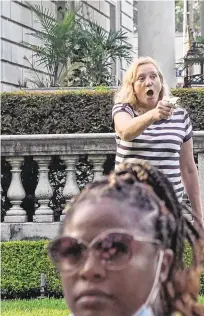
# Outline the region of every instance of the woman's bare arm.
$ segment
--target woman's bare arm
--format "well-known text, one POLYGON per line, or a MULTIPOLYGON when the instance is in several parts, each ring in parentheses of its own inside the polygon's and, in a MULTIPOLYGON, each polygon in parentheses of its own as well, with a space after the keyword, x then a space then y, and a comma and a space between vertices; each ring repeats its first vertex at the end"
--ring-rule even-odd
POLYGON ((172 108, 170 104, 164 101, 159 101, 157 107, 137 117, 132 118, 131 115, 125 112, 120 112, 115 115, 114 120, 115 126, 115 130, 122 140, 126 141, 130 141, 141 134, 146 128, 156 121, 168 118, 171 114, 172 108))
POLYGON ((141 134, 146 128, 154 122, 153 115, 152 111, 148 111, 148 112, 140 116, 133 118, 128 113, 124 112, 120 112, 116 114, 114 120, 115 126, 115 130, 122 140, 126 141, 130 141, 141 134))
POLYGON ((195 163, 193 153, 193 143, 192 138, 182 144, 180 158, 180 164, 181 174, 187 195, 188 195, 191 205, 193 213, 197 215, 197 216, 201 221, 203 220, 203 216, 201 202, 200 188, 199 184, 198 173, 195 163))

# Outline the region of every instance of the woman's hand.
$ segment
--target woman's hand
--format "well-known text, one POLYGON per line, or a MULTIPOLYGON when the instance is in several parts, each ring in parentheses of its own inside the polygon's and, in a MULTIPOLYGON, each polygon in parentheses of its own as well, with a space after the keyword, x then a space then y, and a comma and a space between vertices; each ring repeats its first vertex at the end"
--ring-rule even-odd
POLYGON ((153 119, 156 121, 158 121, 162 119, 168 119, 172 114, 173 110, 172 106, 169 102, 164 100, 160 100, 157 105, 153 110, 151 110, 153 114, 153 119))

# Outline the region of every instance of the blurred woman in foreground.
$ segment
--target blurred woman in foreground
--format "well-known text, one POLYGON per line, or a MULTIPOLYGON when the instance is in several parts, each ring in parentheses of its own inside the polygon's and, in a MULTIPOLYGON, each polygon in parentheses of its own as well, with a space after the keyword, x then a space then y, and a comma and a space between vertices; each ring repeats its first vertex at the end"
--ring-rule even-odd
POLYGON ((69 205, 67 209, 67 214, 58 237, 49 244, 49 253, 60 273, 64 295, 68 306, 75 316, 169 316, 178 311, 182 316, 204 316, 204 306, 198 304, 198 299, 200 280, 200 274, 203 268, 204 258, 204 231, 199 220, 195 218, 194 226, 183 216, 182 206, 178 201, 172 186, 168 180, 161 172, 142 161, 133 160, 119 164, 109 176, 88 185, 69 205), (188 268, 184 264, 185 245, 187 241, 192 251, 193 259, 188 268))

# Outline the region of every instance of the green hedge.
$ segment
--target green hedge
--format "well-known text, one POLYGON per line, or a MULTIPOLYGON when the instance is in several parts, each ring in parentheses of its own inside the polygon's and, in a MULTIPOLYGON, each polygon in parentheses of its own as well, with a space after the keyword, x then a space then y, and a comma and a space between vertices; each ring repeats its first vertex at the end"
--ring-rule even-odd
MULTIPOLYGON (((61 287, 58 274, 48 257, 45 249, 47 245, 48 241, 43 240, 39 241, 27 241, 3 242, 1 243, 2 259, 1 285, 2 295, 3 298, 26 298, 40 296, 40 274, 45 272, 47 281, 47 295, 58 297, 62 295, 61 287)), ((187 249, 185 258, 187 265, 191 260, 191 254, 188 248, 187 249)), ((201 277, 201 293, 204 294, 204 276, 201 277)))
MULTIPOLYGON (((186 266, 189 266, 191 264, 192 260, 192 252, 190 247, 188 243, 186 244, 185 255, 185 262, 186 266)), ((200 281, 201 281, 200 294, 203 295, 204 295, 204 273, 202 273, 200 281)))
POLYGON ((40 295, 40 279, 41 273, 45 273, 47 281, 47 294, 58 297, 62 295, 61 287, 58 274, 47 255, 46 251, 47 241, 42 240, 40 241, 23 241, 1 242, 1 249, 2 258, 1 267, 1 292, 3 298, 23 298, 36 297, 40 295))
POLYGON ((172 94, 181 98, 181 104, 187 109, 191 119, 194 131, 195 130, 204 130, 204 88, 199 88, 195 89, 174 89, 172 90, 172 94))
POLYGON ((2 134, 42 134, 75 133, 94 133, 101 132, 103 133, 112 131, 111 123, 111 112, 113 101, 113 92, 81 91, 76 92, 39 93, 6 93, 2 94, 2 134))
MULTIPOLYGON (((112 125, 111 112, 113 104, 114 91, 59 91, 54 93, 38 92, 28 92, 4 93, 1 95, 2 111, 2 134, 35 134, 68 133, 98 133, 113 132, 112 125)), ((204 130, 204 88, 200 89, 176 89, 172 90, 172 94, 181 98, 182 105, 188 109, 193 125, 194 130, 204 130)))

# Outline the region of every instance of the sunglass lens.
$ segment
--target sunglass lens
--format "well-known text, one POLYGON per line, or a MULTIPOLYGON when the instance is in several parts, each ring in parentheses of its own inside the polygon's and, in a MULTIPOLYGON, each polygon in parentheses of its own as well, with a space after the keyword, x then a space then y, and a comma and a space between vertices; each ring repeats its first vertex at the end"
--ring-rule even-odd
POLYGON ((85 246, 81 243, 79 243, 76 239, 69 237, 64 237, 57 240, 51 245, 50 250, 53 260, 58 262, 60 261, 62 262, 66 260, 66 264, 72 266, 77 264, 82 260, 83 254, 84 249, 85 251, 85 246))
POLYGON ((132 236, 122 233, 110 233, 102 239, 98 240, 95 246, 96 250, 100 253, 101 260, 111 267, 118 267, 123 265, 127 263, 129 260, 131 256, 131 248, 132 236))

